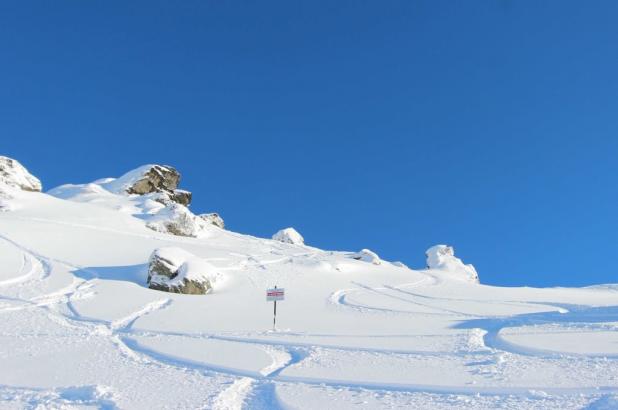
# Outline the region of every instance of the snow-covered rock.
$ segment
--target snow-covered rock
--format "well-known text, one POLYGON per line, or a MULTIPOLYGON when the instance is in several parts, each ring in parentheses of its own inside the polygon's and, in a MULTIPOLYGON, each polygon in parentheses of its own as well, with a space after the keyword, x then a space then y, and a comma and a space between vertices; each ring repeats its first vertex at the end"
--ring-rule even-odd
POLYGON ((149 261, 148 278, 147 282, 150 289, 175 293, 190 294, 205 294, 209 292, 213 289, 213 282, 217 279, 218 273, 215 267, 192 254, 180 248, 173 247, 157 248, 151 255, 149 261))
POLYGON ((175 202, 186 206, 190 204, 192 197, 191 192, 183 190, 177 189, 181 176, 179 172, 173 167, 166 165, 149 164, 140 167, 131 171, 116 179, 109 180, 99 184, 111 192, 119 194, 131 194, 142 195, 156 193, 161 193, 160 199, 164 202, 175 202))
POLYGON ((272 239, 280 242, 298 245, 304 245, 304 239, 294 228, 290 227, 281 230, 272 236, 272 239))
POLYGON ((379 265, 381 264, 381 260, 377 254, 372 251, 368 249, 362 249, 362 250, 356 253, 352 254, 353 259, 371 263, 375 265, 379 265))
POLYGON ((195 215, 186 207, 180 204, 173 203, 160 210, 149 218, 146 226, 153 230, 180 236, 197 237, 201 234, 210 223, 195 215))
POLYGON ((477 283, 479 282, 478 275, 473 265, 469 264, 464 264, 460 259, 455 256, 454 248, 452 246, 442 245, 436 245, 426 250, 427 266, 430 269, 441 270, 458 274, 462 278, 477 283))
POLYGON ((4 156, 0 156, 0 184, 1 184, 27 191, 41 192, 42 186, 40 180, 28 172, 29 171, 16 160, 4 156))
POLYGON ((199 217, 208 223, 216 226, 222 229, 226 228, 225 227, 225 224, 223 218, 217 213, 207 213, 205 214, 200 214, 199 217))

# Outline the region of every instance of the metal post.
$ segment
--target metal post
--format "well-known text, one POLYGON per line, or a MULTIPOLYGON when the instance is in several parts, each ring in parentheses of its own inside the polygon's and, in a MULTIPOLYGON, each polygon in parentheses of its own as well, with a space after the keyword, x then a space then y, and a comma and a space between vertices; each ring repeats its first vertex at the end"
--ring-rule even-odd
MULTIPOLYGON (((273 331, 277 330, 276 329, 276 312, 277 302, 278 301, 274 300, 274 306, 273 323, 273 331)), ((274 288, 277 289, 277 288, 276 284, 274 288)))

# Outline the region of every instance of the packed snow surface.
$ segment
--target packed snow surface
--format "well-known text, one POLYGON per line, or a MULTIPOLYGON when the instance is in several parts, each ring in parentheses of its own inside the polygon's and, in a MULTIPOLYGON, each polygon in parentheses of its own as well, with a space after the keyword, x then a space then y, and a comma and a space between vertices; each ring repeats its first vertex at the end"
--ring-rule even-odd
POLYGON ((618 289, 615 285, 580 288, 502 288, 478 284, 449 247, 431 248, 427 255, 429 268, 416 270, 384 261, 378 265, 350 258, 351 252, 335 252, 238 234, 213 227, 200 238, 174 236, 147 228, 144 213, 157 208, 146 199, 120 195, 107 189, 110 180, 59 188, 52 195, 20 191, 7 200, 12 207, 0 216, 0 408, 209 409, 381 409, 404 408, 433 409, 582 409, 616 408, 618 396, 618 289), (178 267, 187 263, 185 275, 210 269, 225 275, 224 283, 205 296, 174 294, 147 289, 148 259, 155 249, 163 249, 178 267), (278 304, 276 330, 272 328, 272 303, 266 301, 265 290, 275 285, 286 290, 285 300, 278 304))

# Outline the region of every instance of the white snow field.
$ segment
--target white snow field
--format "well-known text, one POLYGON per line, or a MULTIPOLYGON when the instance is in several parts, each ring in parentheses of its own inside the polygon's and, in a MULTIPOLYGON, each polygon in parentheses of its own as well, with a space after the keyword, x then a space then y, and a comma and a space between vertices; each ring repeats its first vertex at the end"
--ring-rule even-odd
POLYGON ((87 196, 78 188, 73 196, 65 186, 62 199, 43 193, 5 187, 5 212, 0 212, 0 409, 94 408, 113 409, 461 409, 618 409, 618 287, 609 285, 584 288, 499 288, 479 284, 471 276, 471 268, 459 262, 440 260, 439 269, 412 270, 399 263, 353 259, 356 253, 324 251, 316 248, 238 234, 208 224, 197 237, 181 237, 149 229, 137 199, 90 186, 87 196), (153 250, 166 247, 181 248, 215 268, 220 276, 207 295, 185 295, 152 290, 147 287, 147 263, 153 250), (275 285, 286 290, 286 300, 278 303, 277 330, 272 329, 272 302, 266 302, 265 290, 275 285))

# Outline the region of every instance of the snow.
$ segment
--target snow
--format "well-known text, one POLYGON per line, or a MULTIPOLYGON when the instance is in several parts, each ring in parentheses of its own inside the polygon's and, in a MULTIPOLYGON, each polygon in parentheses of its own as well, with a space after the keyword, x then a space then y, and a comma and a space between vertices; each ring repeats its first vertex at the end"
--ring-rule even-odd
POLYGON ((477 282, 470 267, 454 256, 453 248, 443 245, 428 249, 428 269, 409 268, 386 260, 377 265, 366 251, 367 260, 353 261, 351 252, 328 251, 239 234, 212 227, 199 237, 181 237, 146 227, 164 207, 153 195, 133 196, 111 192, 108 179, 82 185, 63 185, 48 194, 15 190, 4 200, 12 208, 0 215, 0 408, 257 409, 357 409, 425 408, 436 409, 582 409, 614 409, 618 400, 618 286, 611 284, 581 288, 493 287, 477 282), (223 278, 207 296, 184 295, 151 290, 146 285, 149 258, 156 250, 185 274, 223 278), (277 331, 272 330, 273 304, 265 301, 265 290, 275 285, 286 290, 286 300, 277 304, 277 331))
MULTIPOLYGON (((377 265, 381 264, 381 260, 377 254, 372 251, 368 249, 362 249, 362 250, 358 252, 353 254, 351 257, 354 259, 362 261, 371 263, 375 265, 377 265)), ((392 264, 399 267, 402 266, 395 263, 392 264)))
POLYGON ((277 232, 277 233, 273 235, 272 239, 277 241, 297 245, 304 245, 304 239, 294 228, 290 227, 281 230, 277 232))
POLYGON ((435 245, 426 251, 428 269, 440 270, 445 272, 454 273, 454 277, 467 280, 473 282, 479 282, 478 275, 473 265, 469 264, 464 264, 459 258, 455 257, 454 247, 445 245, 435 245))

